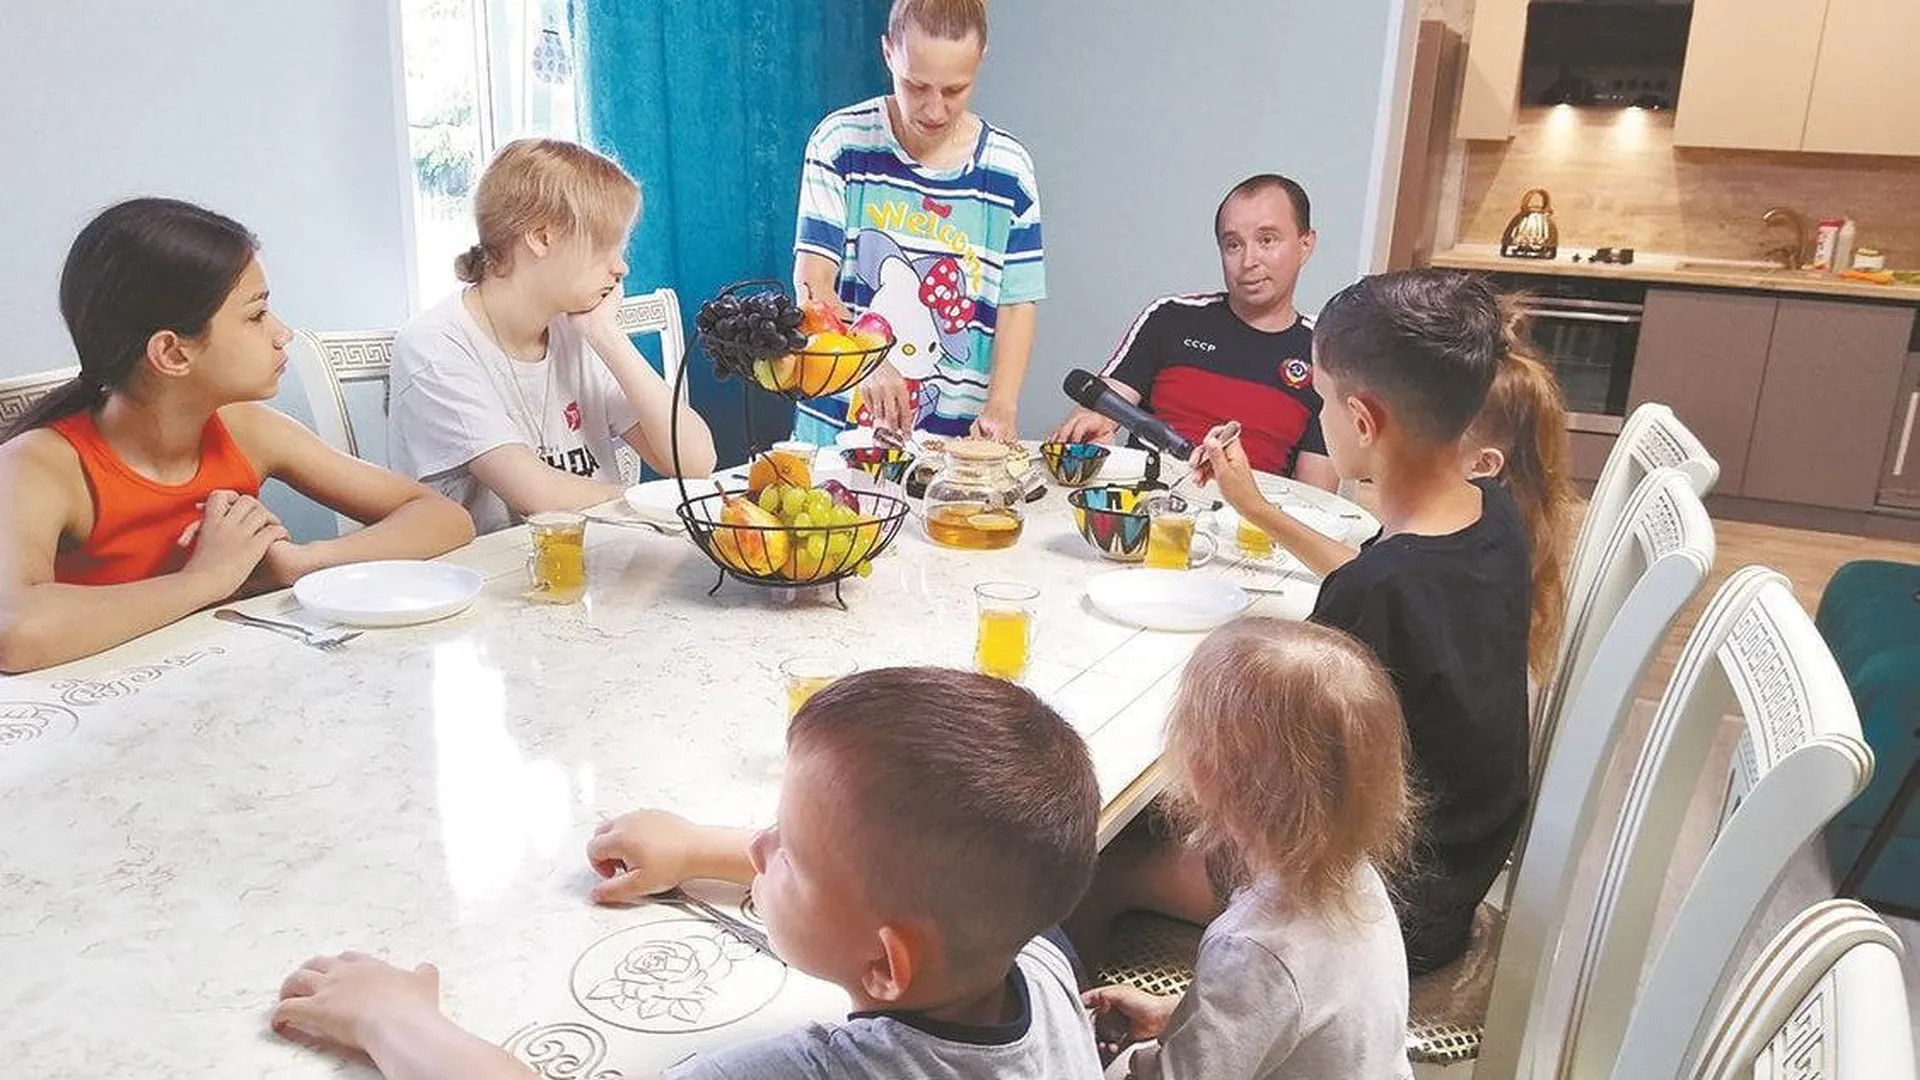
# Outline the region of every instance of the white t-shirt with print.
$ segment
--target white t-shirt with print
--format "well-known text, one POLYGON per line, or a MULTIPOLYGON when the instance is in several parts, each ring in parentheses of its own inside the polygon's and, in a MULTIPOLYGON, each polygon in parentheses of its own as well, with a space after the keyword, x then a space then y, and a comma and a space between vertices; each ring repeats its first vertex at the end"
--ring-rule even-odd
POLYGON ((530 447, 551 466, 578 476, 619 484, 615 451, 618 439, 636 423, 636 413, 610 372, 564 315, 549 323, 547 357, 534 362, 512 360, 483 332, 458 293, 410 321, 397 335, 392 364, 389 426, 391 466, 465 506, 481 535, 517 522, 502 499, 471 475, 470 462, 490 450, 515 443, 530 447))

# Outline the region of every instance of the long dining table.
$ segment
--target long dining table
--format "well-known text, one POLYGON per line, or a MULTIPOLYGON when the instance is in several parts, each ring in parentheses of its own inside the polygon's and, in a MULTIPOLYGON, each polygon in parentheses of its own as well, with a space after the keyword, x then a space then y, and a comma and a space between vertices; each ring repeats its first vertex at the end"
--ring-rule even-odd
MULTIPOLYGON (((328 651, 200 613, 93 659, 0 681, 0 1052, 19 1076, 262 1077, 372 1076, 370 1065, 292 1045, 266 1028, 280 980, 311 954, 356 949, 441 967, 444 1007, 462 1024, 511 1050, 548 1080, 645 1076, 707 1048, 844 1014, 845 993, 789 968, 700 913, 657 902, 619 909, 591 904, 585 842, 599 820, 645 805, 704 821, 753 827, 772 821, 783 764, 786 697, 777 667, 794 655, 841 656, 865 669, 905 663, 971 667, 976 623, 972 587, 987 580, 1023 581, 1040 589, 1028 684, 1086 738, 1103 798, 1102 845, 1158 793, 1163 725, 1182 664, 1203 635, 1150 631, 1108 620, 1088 605, 1083 582, 1112 569, 1077 533, 1062 491, 1029 506, 1024 536, 1009 550, 976 553, 937 548, 909 521, 869 577, 844 583, 844 611, 815 590, 769 590, 725 580, 687 538, 622 523, 622 507, 603 507, 588 532, 589 590, 582 602, 556 607, 527 599, 525 528, 497 532, 443 558, 479 572, 486 586, 470 609, 435 623, 370 631, 328 651)), ((1303 619, 1318 588, 1310 574, 1265 567, 1250 611, 1303 619)), ((758 919, 738 888, 699 884, 690 891, 748 924, 758 919)), ((298 617, 297 603, 284 591, 232 605, 252 614, 298 617)), ((1199 573, 1246 574, 1226 557, 1199 573)), ((1349 512, 1357 540, 1372 523, 1349 512)), ((1331 509, 1358 507, 1309 491, 1331 509)))

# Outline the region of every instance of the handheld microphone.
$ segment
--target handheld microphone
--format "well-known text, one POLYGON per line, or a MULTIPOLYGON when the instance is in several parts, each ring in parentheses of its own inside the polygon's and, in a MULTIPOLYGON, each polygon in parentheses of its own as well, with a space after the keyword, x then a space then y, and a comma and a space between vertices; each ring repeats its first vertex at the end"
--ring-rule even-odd
POLYGON ((1063 383, 1063 390, 1076 403, 1120 424, 1146 444, 1183 462, 1191 456, 1195 445, 1163 421, 1116 393, 1105 380, 1083 369, 1074 369, 1068 373, 1063 383))

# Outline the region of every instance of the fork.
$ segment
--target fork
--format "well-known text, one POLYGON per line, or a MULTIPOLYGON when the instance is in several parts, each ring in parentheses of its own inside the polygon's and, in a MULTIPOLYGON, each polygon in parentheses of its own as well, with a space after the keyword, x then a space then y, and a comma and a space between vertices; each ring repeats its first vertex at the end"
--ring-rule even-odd
POLYGON ((650 899, 677 907, 689 913, 702 916, 719 925, 739 939, 771 958, 780 959, 772 949, 766 934, 743 920, 727 913, 675 887, 654 895, 650 899))
POLYGON ((231 607, 215 611, 214 617, 220 620, 271 631, 294 639, 324 652, 337 652, 343 650, 347 642, 361 636, 362 632, 337 629, 318 631, 297 624, 268 619, 246 614, 231 607))

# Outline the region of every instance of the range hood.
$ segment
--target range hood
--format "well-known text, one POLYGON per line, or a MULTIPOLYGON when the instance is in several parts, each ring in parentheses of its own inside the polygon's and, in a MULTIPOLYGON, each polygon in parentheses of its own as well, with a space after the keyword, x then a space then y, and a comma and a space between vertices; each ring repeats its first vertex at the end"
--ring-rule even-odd
POLYGON ((1671 109, 1677 99, 1692 13, 1688 0, 1533 0, 1529 3, 1521 82, 1521 104, 1671 109))

